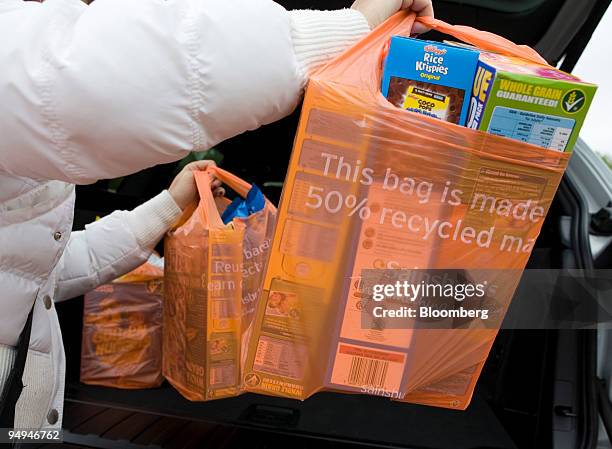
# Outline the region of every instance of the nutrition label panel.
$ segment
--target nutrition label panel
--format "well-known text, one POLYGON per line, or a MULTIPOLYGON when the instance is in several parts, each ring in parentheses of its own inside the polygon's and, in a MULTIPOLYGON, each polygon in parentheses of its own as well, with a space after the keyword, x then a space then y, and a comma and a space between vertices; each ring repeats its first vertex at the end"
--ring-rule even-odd
POLYGON ((575 121, 571 119, 497 106, 494 110, 489 125, 488 132, 492 134, 511 138, 532 144, 559 151, 564 151, 566 147, 574 127, 575 121))

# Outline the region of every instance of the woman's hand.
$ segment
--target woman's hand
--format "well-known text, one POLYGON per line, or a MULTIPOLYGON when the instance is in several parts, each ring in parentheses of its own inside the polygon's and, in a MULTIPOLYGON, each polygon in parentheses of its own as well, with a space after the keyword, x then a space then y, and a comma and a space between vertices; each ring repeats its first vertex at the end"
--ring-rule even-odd
MULTIPOLYGON (((194 176, 194 172, 207 169, 207 167, 216 165, 214 161, 204 160, 190 163, 184 167, 182 171, 175 177, 168 190, 178 206, 183 210, 190 204, 198 201, 198 194, 194 176)), ((214 179, 211 184, 214 196, 223 196, 226 192, 221 186, 221 181, 214 179)))
MULTIPOLYGON (((366 18, 369 24, 372 29, 394 14, 402 9, 408 9, 414 12, 419 16, 429 16, 433 17, 434 13, 433 9, 432 0, 357 0, 353 3, 352 8, 361 12, 366 18)), ((419 34, 430 30, 421 23, 415 22, 412 29, 412 34, 419 34)))

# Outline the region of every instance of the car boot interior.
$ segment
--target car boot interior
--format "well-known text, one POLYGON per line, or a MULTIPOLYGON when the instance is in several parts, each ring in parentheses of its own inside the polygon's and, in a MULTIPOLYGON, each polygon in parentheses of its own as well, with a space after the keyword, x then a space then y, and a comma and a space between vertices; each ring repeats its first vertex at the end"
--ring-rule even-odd
MULTIPOLYGON (((66 418, 67 430, 76 434, 132 441, 130 437, 111 430, 122 421, 139 418, 139 422, 170 426, 168 419, 174 420, 177 429, 215 425, 250 429, 254 432, 319 440, 321 445, 343 442, 392 447, 445 448, 513 448, 538 449, 552 446, 559 426, 555 413, 571 421, 562 421, 570 427, 579 425, 576 416, 581 410, 555 410, 556 382, 560 344, 584 363, 588 361, 584 350, 589 333, 578 332, 574 334, 575 345, 567 344, 562 332, 554 330, 518 330, 504 329, 499 332, 480 378, 472 404, 465 412, 391 402, 383 398, 322 392, 303 402, 247 394, 239 397, 203 403, 193 403, 184 399, 166 383, 157 389, 124 391, 83 385, 79 381, 80 353, 83 305, 81 297, 58 305, 67 359, 66 418), (121 411, 104 430, 89 428, 84 424, 93 417, 109 414, 108 410, 121 411)), ((215 150, 224 168, 258 185, 272 202, 279 201, 299 116, 299 110, 286 119, 221 143, 215 150)), ((566 2, 562 0, 527 0, 494 2, 490 0, 436 1, 437 16, 443 20, 493 31, 517 42, 537 46, 552 26, 557 14, 566 2)), ((119 180, 105 181, 77 188, 75 229, 82 229, 85 224, 116 209, 130 209, 152 197, 169 184, 178 164, 166 164, 119 180)), ((528 264, 528 269, 559 269, 580 266, 575 243, 567 230, 576 214, 571 203, 558 198, 553 203, 528 264)), ((315 8, 332 9, 349 6, 351 2, 342 0, 280 0, 286 8, 315 8)), ((612 252, 606 251, 598 255, 597 266, 609 266, 612 252)), ((441 39, 445 37, 432 32, 430 38, 441 39)), ((575 388, 578 395, 587 390, 575 388)))

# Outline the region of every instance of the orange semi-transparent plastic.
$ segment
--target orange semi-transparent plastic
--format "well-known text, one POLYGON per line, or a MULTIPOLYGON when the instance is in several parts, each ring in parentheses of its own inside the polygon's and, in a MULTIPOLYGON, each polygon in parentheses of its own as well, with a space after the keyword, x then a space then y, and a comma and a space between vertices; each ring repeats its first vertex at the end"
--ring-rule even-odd
MULTIPOLYGON (((468 406, 478 376, 498 330, 464 322, 464 329, 389 329, 363 326, 359 286, 362 268, 401 268, 460 269, 477 278, 479 269, 498 270, 490 282, 497 286, 498 321, 504 316, 566 167, 570 155, 472 130, 393 107, 380 93, 381 64, 391 35, 409 35, 415 16, 400 12, 313 76, 307 88, 301 119, 280 205, 271 254, 244 370, 244 386, 248 391, 303 400, 321 390, 379 394, 405 401, 461 409, 468 406), (518 219, 497 206, 510 207, 528 204, 531 219, 518 219), (444 226, 444 232, 427 238, 424 221, 444 226), (405 180, 404 188, 390 188, 399 180, 405 180)), ((452 26, 431 18, 419 18, 423 23, 478 47, 545 63, 534 50, 469 27, 452 26)))
POLYGON ((83 383, 119 388, 132 389, 158 387, 162 382, 162 318, 163 268, 148 262, 111 283, 103 285, 85 295, 80 378, 83 383))
POLYGON ((201 202, 182 225, 167 235, 165 241, 165 286, 163 348, 163 372, 165 377, 182 395, 191 400, 202 401, 232 396, 241 392, 241 370, 257 303, 260 297, 264 271, 268 259, 276 213, 276 208, 266 200, 264 209, 245 218, 234 218, 231 223, 224 225, 220 215, 229 202, 226 198, 213 199, 210 186, 209 171, 244 198, 252 186, 226 171, 215 167, 195 174, 201 202))

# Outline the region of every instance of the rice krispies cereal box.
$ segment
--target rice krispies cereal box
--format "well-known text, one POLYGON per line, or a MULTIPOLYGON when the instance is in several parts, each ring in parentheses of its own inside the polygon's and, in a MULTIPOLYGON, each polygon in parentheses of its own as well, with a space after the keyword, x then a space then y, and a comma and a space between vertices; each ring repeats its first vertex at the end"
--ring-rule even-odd
POLYGON ((583 82, 579 78, 551 67, 539 65, 517 58, 490 52, 481 52, 474 82, 467 123, 467 127, 518 140, 549 149, 571 153, 597 88, 595 85, 583 82))
POLYGON ((391 40, 383 72, 382 93, 394 106, 464 126, 467 116, 470 94, 477 65, 479 51, 425 40, 394 36, 391 40))

